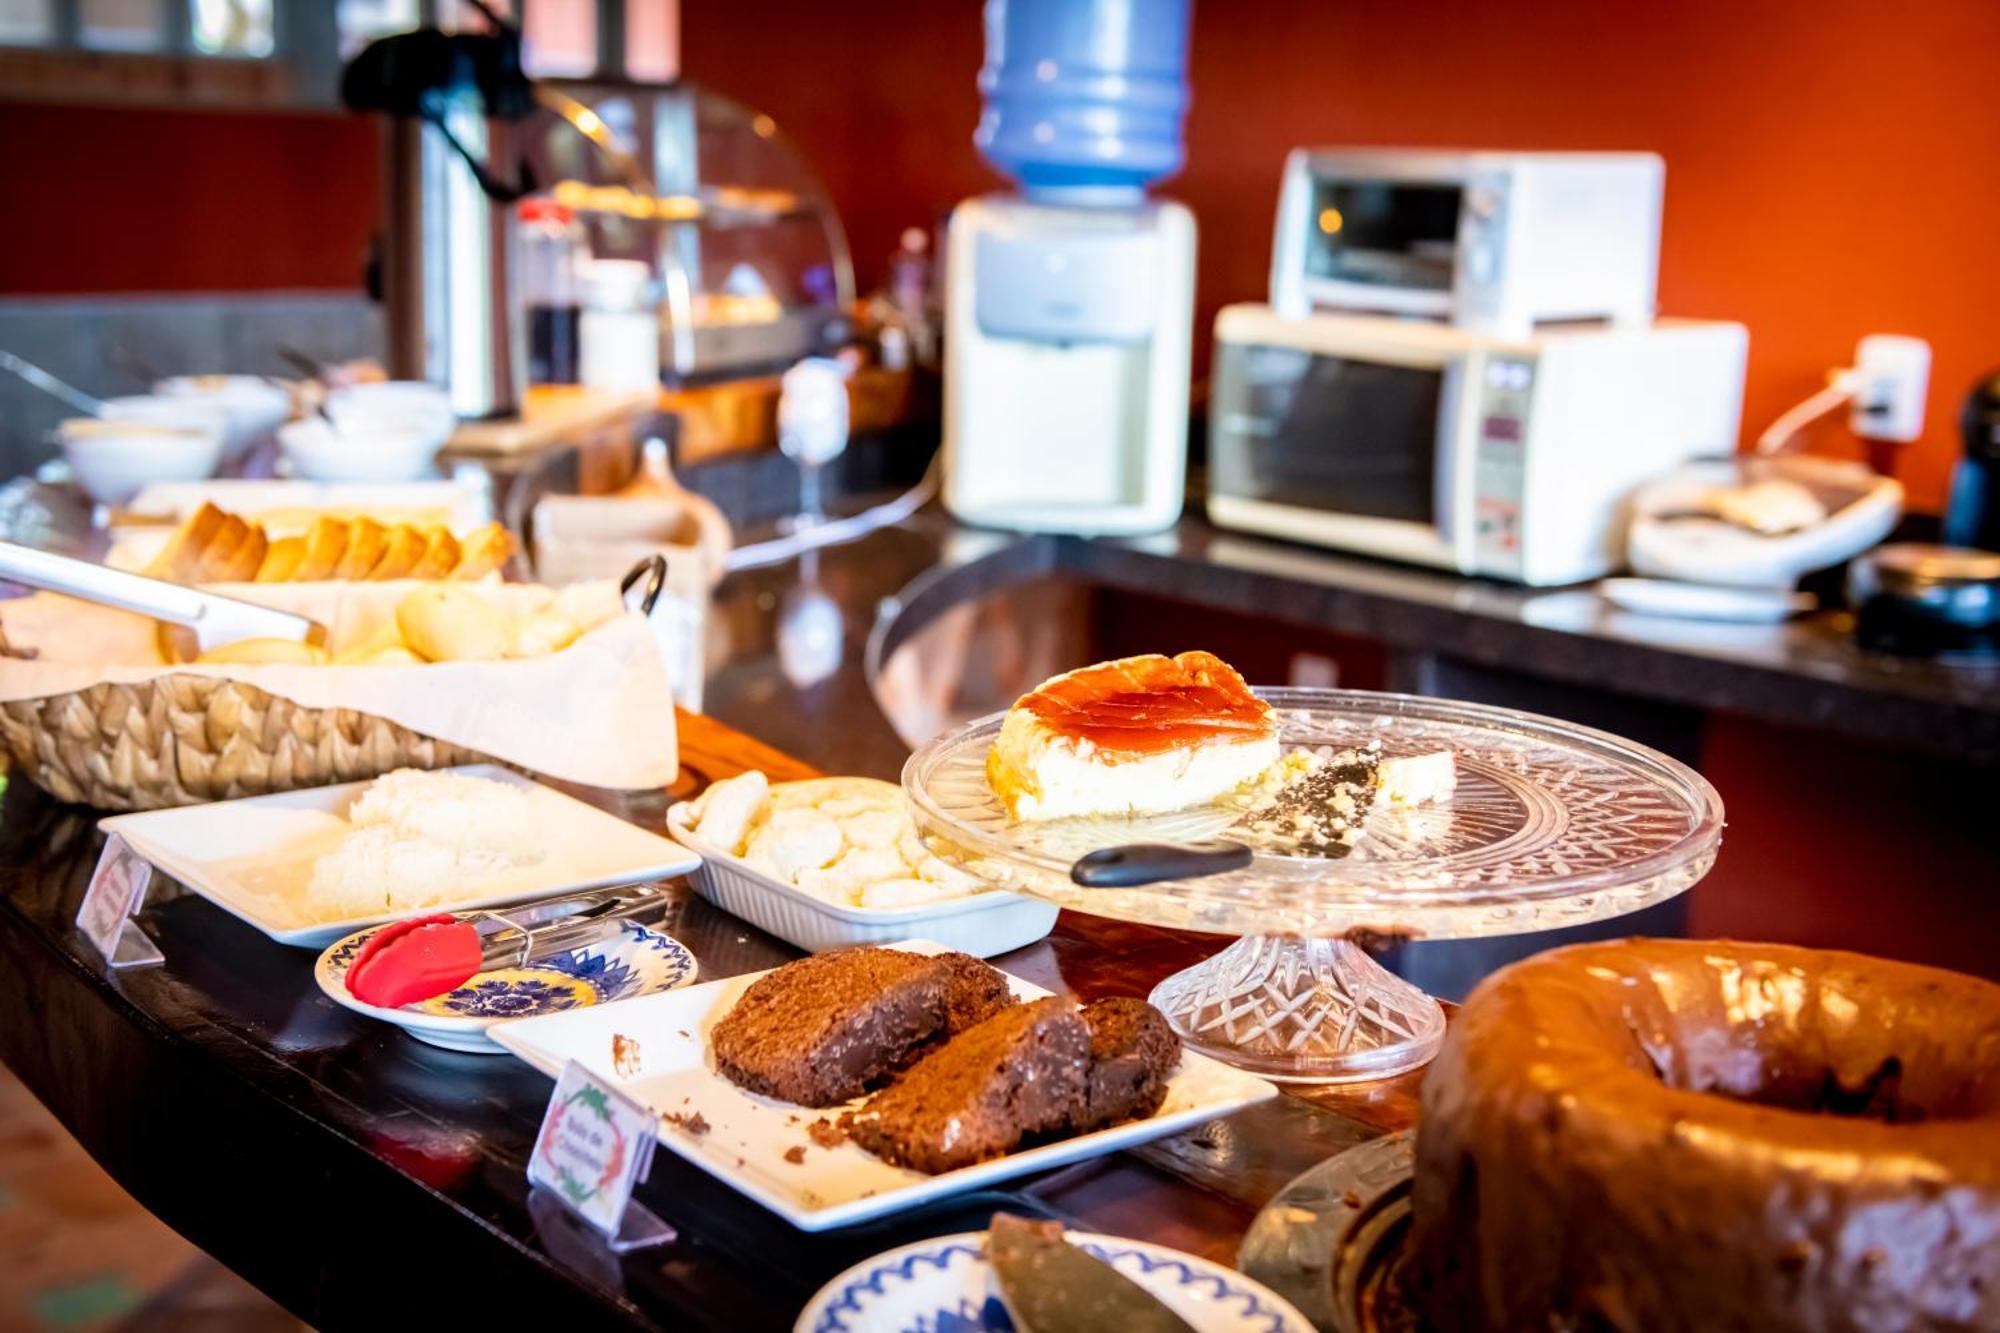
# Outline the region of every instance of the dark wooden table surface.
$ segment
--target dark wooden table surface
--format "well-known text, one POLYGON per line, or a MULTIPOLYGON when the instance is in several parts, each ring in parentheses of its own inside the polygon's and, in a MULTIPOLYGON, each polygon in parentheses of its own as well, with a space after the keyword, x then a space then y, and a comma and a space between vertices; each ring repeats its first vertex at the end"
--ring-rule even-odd
MULTIPOLYGON (((18 780, 0 798, 0 1056, 145 1206, 319 1328, 406 1326, 420 1319, 476 1324, 523 1315, 639 1327, 788 1328, 810 1293, 841 1268, 891 1245, 982 1225, 996 1206, 1053 1216, 1080 1226, 1152 1240, 1229 1262, 1254 1211, 1288 1179, 1334 1151, 1412 1119, 1411 1080, 1288 1096, 1131 1152, 1114 1154, 880 1222, 813 1236, 800 1232, 678 1157, 660 1152, 640 1196, 680 1231, 676 1242, 621 1259, 531 1207, 523 1167, 551 1082, 512 1058, 446 1053, 333 1005, 312 984, 309 953, 276 944, 201 899, 186 895, 149 906, 144 921, 168 957, 164 968, 110 974, 70 925, 101 842, 92 813, 59 806, 18 780)), ((1080 995, 1145 994, 1157 980, 1221 947, 1223 940, 1064 915, 1048 939, 995 961, 1038 984, 1080 995)), ((698 955, 704 980, 772 966, 796 951, 695 899, 683 886, 670 926, 698 955)), ((812 770, 717 721, 683 715, 681 795, 746 766, 794 777, 812 770)), ((628 802, 620 812, 646 823, 659 819, 667 795, 628 802)))

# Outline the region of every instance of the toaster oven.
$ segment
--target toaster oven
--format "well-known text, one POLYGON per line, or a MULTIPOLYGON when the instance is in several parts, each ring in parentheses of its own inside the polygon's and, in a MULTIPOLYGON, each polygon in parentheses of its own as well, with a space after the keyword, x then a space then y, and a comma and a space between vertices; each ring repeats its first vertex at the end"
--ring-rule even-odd
POLYGON ((1664 174, 1661 158, 1647 153, 1561 153, 1359 149, 1298 149, 1288 156, 1277 216, 1270 301, 1280 313, 1296 316, 1315 310, 1371 311, 1439 319, 1466 327, 1523 336, 1539 323, 1576 320, 1646 323, 1654 314, 1664 174))
POLYGON ((1621 564, 1626 504, 1637 485, 1691 458, 1735 452, 1748 335, 1741 324, 1674 320, 1641 327, 1567 327, 1519 339, 1406 319, 1321 314, 1289 319, 1262 305, 1237 305, 1219 312, 1211 393, 1209 514, 1218 525, 1534 585, 1563 584, 1602 576, 1621 564))

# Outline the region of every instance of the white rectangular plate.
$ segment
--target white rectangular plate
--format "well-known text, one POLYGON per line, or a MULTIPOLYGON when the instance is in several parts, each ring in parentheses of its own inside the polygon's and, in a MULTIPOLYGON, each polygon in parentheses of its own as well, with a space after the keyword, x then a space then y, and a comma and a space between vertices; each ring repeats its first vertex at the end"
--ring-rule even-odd
POLYGON ((404 917, 511 904, 602 885, 684 874, 700 865, 696 855, 670 841, 509 770, 491 765, 470 765, 446 771, 542 790, 545 816, 540 830, 547 853, 535 863, 488 874, 467 885, 462 897, 404 911, 325 922, 304 921, 291 901, 308 883, 315 860, 335 847, 348 827, 343 814, 369 783, 361 782, 107 818, 98 826, 123 836, 128 845, 160 869, 280 943, 318 949, 365 926, 404 917))
MULTIPOLYGON (((553 1078, 572 1059, 662 1115, 700 1116, 710 1128, 698 1135, 663 1119, 657 1131, 664 1146, 805 1230, 817 1231, 872 1219, 1016 1176, 1081 1160, 1177 1132, 1277 1095, 1275 1086, 1185 1049, 1161 1109, 1154 1116, 934 1176, 888 1164, 849 1142, 828 1150, 813 1143, 806 1130, 817 1118, 837 1119, 843 1108, 810 1109, 751 1094, 716 1073, 708 1056, 708 1034, 761 972, 626 1001, 496 1024, 488 1037, 553 1078), (612 1067, 612 1035, 638 1040, 642 1064, 636 1076, 621 1080, 612 1067), (788 1162, 785 1153, 803 1146, 803 1162, 788 1162)), ((1029 1000, 1051 993, 1009 976, 1015 994, 1029 1000)), ((944 951, 935 941, 911 941, 896 947, 930 954, 944 951)))

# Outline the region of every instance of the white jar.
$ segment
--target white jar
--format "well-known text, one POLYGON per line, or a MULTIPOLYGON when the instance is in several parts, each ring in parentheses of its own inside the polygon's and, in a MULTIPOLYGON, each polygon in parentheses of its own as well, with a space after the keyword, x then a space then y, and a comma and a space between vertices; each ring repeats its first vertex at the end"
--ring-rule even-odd
POLYGON ((594 259, 582 266, 585 303, 579 330, 581 382, 588 387, 617 390, 657 388, 660 381, 660 330, 656 306, 651 297, 650 265, 640 260, 594 259))

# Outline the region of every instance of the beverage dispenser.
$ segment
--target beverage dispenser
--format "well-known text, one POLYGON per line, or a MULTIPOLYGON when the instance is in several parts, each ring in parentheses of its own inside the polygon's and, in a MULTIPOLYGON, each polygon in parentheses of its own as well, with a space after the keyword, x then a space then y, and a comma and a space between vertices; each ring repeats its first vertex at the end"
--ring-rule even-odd
POLYGON ((1155 531, 1177 520, 1184 492, 1195 225, 1185 206, 1147 195, 1147 187, 1181 166, 1189 12, 1186 0, 987 0, 984 108, 974 142, 991 164, 1015 180, 1020 192, 971 199, 955 208, 949 224, 946 286, 945 503, 968 522, 1026 530, 1096 534, 1155 531))

